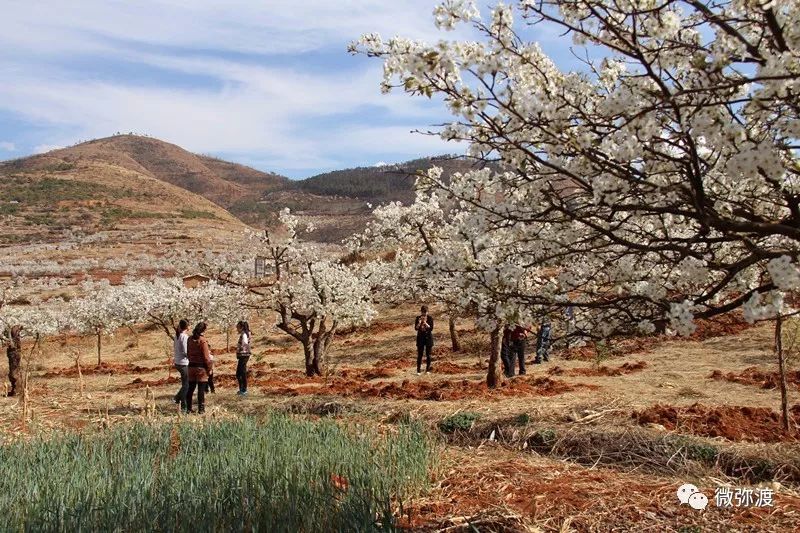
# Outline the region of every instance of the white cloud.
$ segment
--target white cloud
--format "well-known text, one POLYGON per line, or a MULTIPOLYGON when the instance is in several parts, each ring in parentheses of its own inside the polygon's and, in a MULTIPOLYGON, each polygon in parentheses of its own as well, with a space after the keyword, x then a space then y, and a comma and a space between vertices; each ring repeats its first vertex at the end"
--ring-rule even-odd
POLYGON ((387 2, 383 0, 306 0, 302 2, 287 0, 256 1, 252 0, 230 0, 222 4, 213 0, 149 0, 137 2, 110 2, 106 0, 84 0, 66 3, 60 0, 40 0, 36 2, 16 2, 4 10, 4 29, 0 41, 30 51, 43 51, 51 55, 55 48, 62 54, 97 51, 121 42, 136 42, 149 45, 221 50, 262 54, 288 54, 309 51, 334 43, 339 43, 343 52, 346 43, 366 32, 378 32, 389 36, 400 34, 408 37, 433 40, 440 37, 433 24, 432 11, 440 0, 406 0, 402 2, 387 2))
POLYGON ((0 141, 0 150, 5 151, 11 152, 16 151, 16 147, 15 143, 6 141, 0 141))
POLYGON ((65 147, 63 145, 45 144, 41 144, 33 147, 33 152, 36 154, 46 153, 55 150, 60 149, 65 147))
POLYGON ((376 31, 386 36, 399 35, 422 39, 455 38, 466 33, 438 33, 432 22, 431 12, 439 0, 388 2, 382 0, 230 1, 223 4, 209 0, 151 0, 127 3, 98 0, 64 3, 59 0, 44 0, 35 2, 16 2, 4 10, 5 31, 0 34, 0 48, 19 52, 0 57, 0 79, 11 81, 0 85, 0 109, 16 114, 35 126, 43 144, 34 148, 38 152, 121 131, 139 131, 201 153, 222 153, 263 168, 310 169, 335 167, 353 153, 367 161, 396 155, 399 159, 447 151, 442 141, 409 132, 447 119, 441 105, 424 99, 414 99, 402 94, 380 94, 381 61, 355 59, 347 72, 287 60, 294 54, 316 50, 345 56, 347 43, 365 32, 376 31), (93 59, 152 67, 169 73, 171 79, 194 75, 216 80, 217 84, 174 84, 123 73, 114 80, 112 70, 101 80, 89 66, 93 59))
POLYGON ((330 168, 338 165, 345 153, 358 153, 369 159, 369 153, 393 153, 414 156, 447 151, 442 140, 412 133, 414 128, 423 128, 442 119, 441 112, 425 100, 416 101, 404 95, 381 95, 377 87, 370 91, 366 73, 356 78, 337 75, 317 75, 255 68, 251 70, 251 82, 230 84, 222 90, 202 89, 176 89, 95 82, 26 79, 17 77, 16 84, 0 85, 0 106, 21 115, 40 125, 48 123, 56 134, 49 137, 48 143, 59 146, 108 135, 117 131, 146 133, 197 152, 225 153, 251 159, 256 158, 282 168, 330 168), (382 109, 381 115, 404 121, 406 126, 374 126, 359 119, 359 109, 366 105, 382 109), (316 119, 335 114, 348 114, 348 123, 315 126, 316 119))

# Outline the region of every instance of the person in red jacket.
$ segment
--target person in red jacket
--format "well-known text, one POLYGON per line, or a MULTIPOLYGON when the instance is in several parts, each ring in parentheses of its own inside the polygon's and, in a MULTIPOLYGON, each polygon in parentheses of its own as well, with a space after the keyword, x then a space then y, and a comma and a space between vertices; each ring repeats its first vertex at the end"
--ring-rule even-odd
POLYGON ((514 366, 514 358, 518 359, 519 369, 519 375, 523 375, 526 374, 525 363, 525 354, 527 343, 527 338, 528 330, 520 325, 516 325, 511 331, 510 337, 511 341, 510 359, 511 367, 511 373, 513 376, 514 366))
POLYGON ((187 341, 187 355, 189 362, 188 368, 189 386, 187 393, 186 400, 187 412, 192 412, 192 401, 195 389, 197 389, 198 411, 201 414, 205 412, 205 394, 207 390, 209 379, 213 374, 213 360, 211 356, 209 345, 204 336, 207 326, 204 322, 200 322, 195 327, 192 334, 187 341))

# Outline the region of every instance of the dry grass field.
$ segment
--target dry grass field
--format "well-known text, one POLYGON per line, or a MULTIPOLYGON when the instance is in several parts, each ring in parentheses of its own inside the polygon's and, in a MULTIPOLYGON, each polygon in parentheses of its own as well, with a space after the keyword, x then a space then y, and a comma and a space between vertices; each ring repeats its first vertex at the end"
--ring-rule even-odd
MULTIPOLYGON (((225 350, 226 334, 216 330, 209 338, 216 354, 218 390, 207 399, 207 414, 190 416, 199 425, 205 420, 250 415, 259 417, 274 409, 313 419, 323 417, 384 428, 408 420, 419 420, 440 436, 437 467, 432 474, 432 488, 419 500, 402 502, 401 523, 416 530, 468 531, 471 523, 478 531, 790 531, 800 529, 800 451, 796 433, 782 434, 776 411, 780 397, 774 386, 771 330, 765 326, 748 328, 736 321, 704 325, 694 338, 685 340, 653 338, 624 343, 598 357, 588 348, 556 351, 548 364, 530 365, 528 375, 507 380, 492 392, 484 386, 487 340, 464 320, 459 325, 465 349, 456 355, 450 351, 446 331, 438 333, 433 373, 416 375, 411 319, 415 305, 382 310, 379 320, 367 328, 339 335, 334 344, 326 377, 308 378, 302 374, 302 347, 272 326, 272 316, 253 317, 252 326, 257 340, 250 366, 250 395, 236 396, 234 354, 225 350), (718 487, 769 487, 775 491, 774 507, 724 509, 713 505, 714 490, 718 487), (674 491, 686 481, 695 484, 713 501, 703 513, 679 504, 674 491)), ((170 365, 170 340, 160 331, 120 332, 105 343, 103 365, 95 367, 92 339, 52 338, 39 348, 26 345, 25 365, 29 367, 29 398, 0 398, 0 426, 4 440, 24 439, 41 433, 71 431, 90 432, 136 420, 171 421, 179 416, 171 399, 177 388, 177 375, 170 365), (81 354, 80 376, 75 358, 81 354)), ((792 406, 800 397, 800 375, 791 374, 792 406)), ((800 418, 800 405, 792 411, 800 418)))

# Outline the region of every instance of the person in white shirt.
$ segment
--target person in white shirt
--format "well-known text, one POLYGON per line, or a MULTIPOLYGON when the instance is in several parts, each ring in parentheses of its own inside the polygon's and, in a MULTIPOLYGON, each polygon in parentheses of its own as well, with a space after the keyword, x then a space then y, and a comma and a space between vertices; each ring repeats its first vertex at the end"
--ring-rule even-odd
POLYGON ((186 410, 186 398, 188 390, 188 369, 189 361, 187 356, 188 326, 188 320, 182 319, 176 329, 174 341, 174 366, 179 373, 181 378, 181 387, 174 397, 174 402, 180 405, 182 410, 186 410))
POLYGON ((237 328, 239 335, 237 346, 237 365, 236 376, 239 387, 238 395, 247 395, 247 365, 251 352, 251 333, 249 325, 247 321, 238 321, 237 328))

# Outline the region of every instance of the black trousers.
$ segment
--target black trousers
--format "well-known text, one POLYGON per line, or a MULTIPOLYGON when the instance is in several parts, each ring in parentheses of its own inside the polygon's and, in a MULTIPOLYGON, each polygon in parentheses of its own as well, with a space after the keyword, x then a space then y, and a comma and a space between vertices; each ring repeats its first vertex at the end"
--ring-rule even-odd
POLYGON ((203 413, 205 410, 205 394, 207 386, 207 383, 203 382, 191 381, 188 386, 186 401, 187 410, 191 412, 194 392, 197 388, 198 413, 203 413))
POLYGON ((189 386, 188 375, 188 365, 175 365, 176 370, 179 372, 181 380, 181 387, 174 397, 176 403, 180 403, 181 407, 184 408, 186 407, 186 398, 189 386))
POLYGON ((519 366, 519 374, 522 375, 526 373, 525 364, 526 339, 513 340, 511 346, 511 355, 510 360, 512 372, 513 374, 515 356, 518 360, 519 366))
POLYGON ((21 359, 21 352, 13 348, 7 348, 8 365, 9 369, 8 377, 11 387, 8 393, 8 396, 15 396, 17 385, 20 378, 20 371, 19 371, 21 359))
POLYGON ((432 336, 417 336, 416 344, 417 346, 417 372, 421 372, 421 367, 423 352, 426 356, 426 370, 431 370, 432 359, 431 358, 431 353, 433 345, 433 340, 432 336))
POLYGON ((514 375, 515 364, 512 359, 511 346, 510 344, 504 344, 501 348, 501 352, 500 356, 503 368, 503 371, 506 377, 510 377, 514 375))
POLYGON ((249 356, 245 356, 243 357, 237 357, 237 362, 236 377, 239 387, 239 391, 243 392, 247 392, 247 364, 249 360, 249 356))

